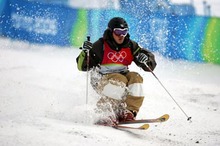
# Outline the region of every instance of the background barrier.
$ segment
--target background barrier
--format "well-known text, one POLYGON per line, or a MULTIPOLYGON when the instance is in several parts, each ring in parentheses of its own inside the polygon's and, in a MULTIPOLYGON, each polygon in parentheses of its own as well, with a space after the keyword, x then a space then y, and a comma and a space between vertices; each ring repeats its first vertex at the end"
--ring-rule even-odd
POLYGON ((62 5, 48 4, 44 4, 36 2, 30 2, 23 0, 0 0, 0 33, 2 36, 9 37, 13 39, 24 40, 33 43, 51 44, 61 46, 72 46, 77 47, 81 46, 87 35, 90 35, 92 42, 101 37, 107 26, 108 21, 113 17, 118 16, 125 18, 129 25, 131 38, 150 50, 159 52, 165 56, 174 59, 182 59, 199 62, 208 62, 220 64, 220 38, 220 19, 213 17, 205 17, 190 15, 192 16, 178 16, 173 14, 165 15, 162 13, 149 13, 139 14, 126 13, 122 10, 102 9, 93 9, 89 10, 81 9, 75 9, 62 5))

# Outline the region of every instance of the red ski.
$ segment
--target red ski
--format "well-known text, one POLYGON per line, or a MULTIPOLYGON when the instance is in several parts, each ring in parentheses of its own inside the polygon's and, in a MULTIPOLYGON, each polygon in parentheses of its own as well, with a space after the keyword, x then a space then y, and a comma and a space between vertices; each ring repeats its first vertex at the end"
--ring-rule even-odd
POLYGON ((138 127, 126 126, 122 125, 118 125, 112 126, 113 128, 120 129, 133 129, 146 130, 149 128, 149 124, 144 124, 138 127))
POLYGON ((116 125, 112 125, 100 124, 96 123, 97 125, 106 126, 112 127, 118 129, 133 129, 146 130, 151 126, 147 123, 152 123, 163 122, 167 121, 169 119, 169 115, 167 114, 164 115, 158 118, 152 119, 144 119, 129 121, 121 122, 116 125), (129 124, 134 124, 134 125, 130 126, 126 125, 129 124), (143 124, 140 126, 135 125, 136 124, 143 124))
POLYGON ((145 123, 151 123, 164 122, 168 120, 169 119, 169 115, 167 114, 164 115, 158 118, 152 119, 142 119, 130 121, 120 122, 119 125, 126 124, 130 124, 145 123))

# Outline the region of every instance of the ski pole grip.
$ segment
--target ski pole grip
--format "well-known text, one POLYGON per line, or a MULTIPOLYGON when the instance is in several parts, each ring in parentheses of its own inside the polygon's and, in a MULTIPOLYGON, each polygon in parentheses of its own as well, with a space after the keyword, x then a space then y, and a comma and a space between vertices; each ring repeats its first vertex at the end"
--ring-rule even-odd
POLYGON ((90 41, 90 36, 87 36, 87 41, 90 41))

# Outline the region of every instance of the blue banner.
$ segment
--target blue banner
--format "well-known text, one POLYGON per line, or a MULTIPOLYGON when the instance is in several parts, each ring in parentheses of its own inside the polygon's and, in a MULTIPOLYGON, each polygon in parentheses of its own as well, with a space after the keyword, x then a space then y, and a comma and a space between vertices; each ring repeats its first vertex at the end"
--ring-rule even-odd
MULTIPOLYGON (((220 48, 219 50, 220 42, 219 43, 220 35, 220 18, 204 17, 192 15, 188 16, 181 16, 173 14, 165 14, 160 12, 140 11, 129 11, 106 9, 93 9, 89 10, 81 9, 75 9, 60 5, 50 4, 44 4, 36 2, 32 2, 21 0, 0 0, 0 34, 13 39, 25 40, 32 43, 37 43, 50 44, 62 46, 72 46, 77 47, 81 46, 87 35, 91 36, 92 43, 102 36, 104 31, 107 27, 108 21, 113 17, 123 17, 127 22, 129 26, 129 31, 131 39, 137 41, 140 45, 153 51, 156 51, 167 57, 174 59, 181 59, 200 62, 210 62, 220 64, 220 48)), ((143 7, 141 10, 145 10, 143 7)))
POLYGON ((8 4, 5 8, 2 16, 3 20, 4 26, 2 29, 2 34, 5 36, 16 39, 26 40, 30 42, 39 43, 43 43, 59 45, 64 46, 70 44, 70 35, 72 30, 72 26, 74 22, 77 18, 76 14, 76 10, 64 6, 58 5, 54 5, 42 4, 34 2, 29 2, 21 0, 8 0, 8 4), (6 17, 3 18, 3 16, 8 16, 6 17), (9 5, 10 2, 10 7, 9 5))

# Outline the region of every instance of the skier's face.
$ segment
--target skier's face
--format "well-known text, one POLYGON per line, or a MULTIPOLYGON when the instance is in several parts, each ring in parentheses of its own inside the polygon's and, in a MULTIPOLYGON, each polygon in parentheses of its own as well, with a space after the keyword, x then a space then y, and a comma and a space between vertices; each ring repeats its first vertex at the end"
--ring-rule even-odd
POLYGON ((118 44, 122 44, 124 42, 125 36, 118 36, 113 33, 113 37, 116 43, 118 44))
POLYGON ((124 39, 128 32, 128 29, 126 28, 121 29, 123 28, 115 28, 113 31, 113 37, 117 44, 122 44, 124 41, 124 39))

